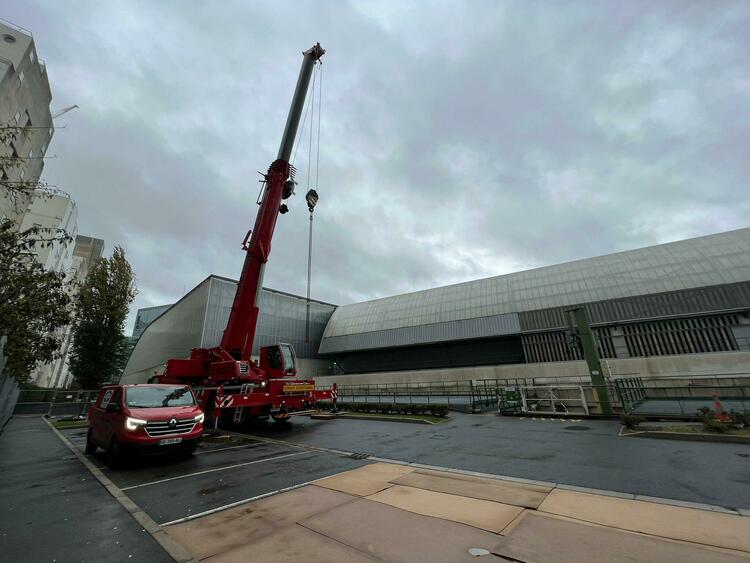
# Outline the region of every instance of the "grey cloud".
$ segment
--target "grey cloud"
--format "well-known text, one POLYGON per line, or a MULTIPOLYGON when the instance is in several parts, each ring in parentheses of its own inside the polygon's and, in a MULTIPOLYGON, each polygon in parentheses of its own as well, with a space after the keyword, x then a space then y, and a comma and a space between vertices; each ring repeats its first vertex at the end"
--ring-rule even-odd
MULTIPOLYGON (((314 297, 340 304, 745 226, 750 206, 745 196, 749 167, 750 72, 747 66, 750 7, 744 2, 721 2, 721 8, 702 2, 424 2, 345 3, 341 2, 36 2, 7 8, 5 17, 34 31, 40 55, 47 60, 56 108, 78 102, 82 109, 65 117, 68 127, 57 132, 51 151, 60 157, 47 163, 46 179, 63 186, 78 200, 80 231, 125 246, 137 272, 140 289, 137 307, 172 301, 211 272, 237 278, 243 257, 239 243, 254 219, 258 175, 274 158, 303 49, 318 40, 325 46, 320 202, 315 221, 314 297)), ((265 283, 270 287, 305 294, 308 213, 299 194, 292 202, 292 212, 280 219, 265 283)), ((301 194, 307 189, 305 143, 297 158, 301 194)))

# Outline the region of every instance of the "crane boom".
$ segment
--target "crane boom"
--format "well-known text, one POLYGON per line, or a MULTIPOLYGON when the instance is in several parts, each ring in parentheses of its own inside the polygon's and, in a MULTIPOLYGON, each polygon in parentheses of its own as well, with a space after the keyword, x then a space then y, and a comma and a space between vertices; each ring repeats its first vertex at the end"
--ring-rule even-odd
POLYGON ((229 319, 220 345, 235 359, 247 361, 251 357, 258 315, 258 297, 262 285, 265 265, 271 250, 271 242, 284 193, 285 185, 292 173, 289 162, 314 65, 325 52, 319 43, 305 52, 296 87, 276 160, 272 164, 265 177, 265 187, 253 230, 249 242, 245 246, 247 253, 229 319))
MULTIPOLYGON (((293 169, 289 161, 315 63, 326 53, 319 43, 305 52, 277 157, 264 176, 263 193, 253 229, 246 236, 242 246, 246 253, 242 271, 228 321, 220 345, 212 348, 194 348, 188 358, 169 359, 162 374, 155 376, 152 381, 193 385, 206 412, 211 412, 216 422, 226 410, 231 408, 235 410, 234 422, 245 417, 263 418, 270 415, 276 420, 284 420, 293 414, 309 413, 317 401, 332 399, 335 394, 330 390, 316 389, 314 380, 298 380, 292 345, 283 343, 261 347, 259 365, 251 359, 259 312, 258 299, 278 215, 288 210, 281 201, 291 196, 294 190, 293 169)), ((306 199, 311 212, 317 200, 317 193, 311 189, 306 199)))

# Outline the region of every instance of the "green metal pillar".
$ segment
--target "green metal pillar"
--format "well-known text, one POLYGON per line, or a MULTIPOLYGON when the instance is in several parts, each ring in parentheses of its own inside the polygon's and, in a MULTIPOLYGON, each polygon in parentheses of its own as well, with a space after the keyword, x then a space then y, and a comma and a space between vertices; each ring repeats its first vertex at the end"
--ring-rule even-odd
POLYGON ((593 388, 600 407, 601 413, 605 415, 612 415, 612 410, 608 392, 602 371, 601 364, 593 334, 589 325, 585 309, 582 307, 567 310, 568 320, 572 336, 577 340, 588 367, 593 388))

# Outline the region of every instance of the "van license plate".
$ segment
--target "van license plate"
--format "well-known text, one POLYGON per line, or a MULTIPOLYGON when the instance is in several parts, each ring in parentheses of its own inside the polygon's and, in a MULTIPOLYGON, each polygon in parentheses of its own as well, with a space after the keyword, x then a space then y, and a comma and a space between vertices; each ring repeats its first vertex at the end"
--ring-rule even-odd
POLYGON ((168 438, 159 440, 158 444, 161 445, 167 445, 180 443, 182 440, 181 436, 176 438, 168 438))

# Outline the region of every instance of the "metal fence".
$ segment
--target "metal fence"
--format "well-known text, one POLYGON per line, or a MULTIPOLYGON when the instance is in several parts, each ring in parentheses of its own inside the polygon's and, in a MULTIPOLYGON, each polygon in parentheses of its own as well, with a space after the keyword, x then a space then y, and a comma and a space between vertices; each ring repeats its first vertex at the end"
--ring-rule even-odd
POLYGON ((651 380, 639 378, 632 380, 615 380, 616 391, 619 395, 625 413, 649 417, 678 418, 696 418, 700 409, 722 410, 728 413, 734 412, 743 413, 750 413, 750 382, 746 378, 728 377, 726 378, 699 378, 695 381, 677 383, 664 379, 651 380))
POLYGON ((633 414, 658 418, 697 418, 699 409, 704 408, 716 409, 716 399, 724 411, 750 412, 750 377, 742 373, 711 376, 694 376, 654 378, 630 377, 609 380, 605 386, 593 386, 586 376, 473 380, 339 385, 339 401, 344 402, 404 403, 445 403, 451 410, 474 412, 494 408, 506 414, 523 413, 546 415, 601 415, 599 398, 606 393, 614 415, 633 414))
POLYGON ((339 402, 359 402, 411 404, 421 403, 430 404, 447 404, 449 409, 467 412, 476 412, 495 405, 497 399, 496 386, 489 380, 446 381, 401 383, 390 383, 343 385, 338 386, 339 402))
POLYGON ((99 391, 95 390, 39 389, 37 390, 22 390, 15 407, 14 414, 38 414, 53 417, 85 417, 89 409, 96 401, 99 391))

